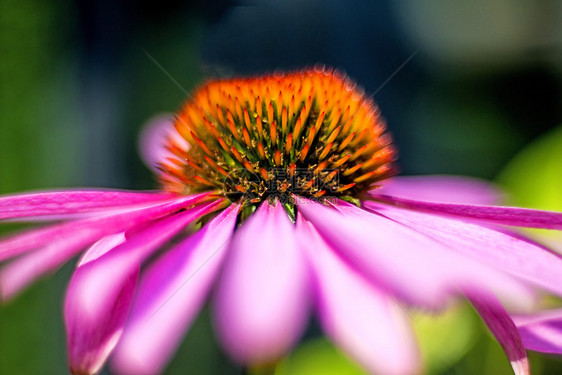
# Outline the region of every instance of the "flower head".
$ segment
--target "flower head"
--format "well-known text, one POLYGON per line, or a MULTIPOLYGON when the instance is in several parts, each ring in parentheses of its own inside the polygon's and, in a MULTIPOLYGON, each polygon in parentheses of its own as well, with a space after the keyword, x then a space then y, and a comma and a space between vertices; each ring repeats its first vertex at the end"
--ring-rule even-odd
POLYGON ((287 74, 279 73, 254 78, 211 81, 199 88, 173 121, 163 121, 164 129, 148 132, 152 139, 144 143, 147 158, 156 165, 163 191, 153 193, 100 190, 44 192, 0 197, 0 219, 23 220, 30 217, 58 223, 0 239, 0 291, 4 299, 12 296, 41 275, 55 269, 86 248, 69 285, 64 308, 72 373, 95 374, 111 354, 116 371, 126 374, 160 373, 206 299, 212 294, 217 335, 231 358, 246 365, 276 362, 298 341, 313 310, 328 337, 369 371, 386 374, 409 374, 421 371, 407 315, 407 309, 442 310, 454 297, 467 297, 503 347, 517 374, 528 373, 527 357, 519 332, 503 307, 529 304, 541 290, 562 296, 562 258, 541 246, 512 233, 506 226, 562 229, 562 213, 493 206, 494 190, 480 181, 449 177, 394 178, 396 153, 375 105, 344 74, 321 68, 287 74))
POLYGON ((178 138, 170 137, 167 147, 172 156, 161 163, 161 180, 165 189, 183 194, 215 189, 234 203, 243 199, 252 204, 259 204, 266 198, 294 194, 306 197, 335 196, 359 196, 372 188, 374 183, 392 175, 395 152, 375 104, 345 76, 336 72, 320 70, 306 70, 300 72, 252 78, 212 81, 197 90, 181 111, 175 123, 176 130, 191 146, 186 152, 178 138))

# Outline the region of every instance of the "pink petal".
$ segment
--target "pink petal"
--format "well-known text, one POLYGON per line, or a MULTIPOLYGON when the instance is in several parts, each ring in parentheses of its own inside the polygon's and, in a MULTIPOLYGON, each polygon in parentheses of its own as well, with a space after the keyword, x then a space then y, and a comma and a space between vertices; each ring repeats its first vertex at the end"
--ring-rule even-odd
POLYGON ((237 218, 237 207, 233 205, 191 237, 166 253, 144 274, 140 284, 138 294, 132 309, 130 318, 114 355, 114 364, 119 374, 133 374, 137 375, 161 373, 186 331, 200 309, 222 263, 237 218))
MULTIPOLYGON (((113 294, 105 296, 107 300, 105 301, 110 313, 94 311, 83 307, 96 301, 89 301, 89 296, 82 295, 81 285, 85 274, 83 268, 79 267, 73 276, 67 292, 65 304, 65 321, 67 332, 67 343, 69 351, 69 362, 72 373, 77 374, 94 374, 100 370, 105 360, 117 342, 122 331, 133 296, 138 277, 139 268, 134 269, 126 279, 116 287, 112 288, 113 294)), ((93 251, 98 257, 110 250, 117 244, 124 242, 124 234, 107 237, 94 244, 88 252, 93 251)))
MULTIPOLYGON (((107 297, 108 311, 103 314, 91 315, 86 314, 82 311, 77 311, 69 301, 65 307, 65 322, 68 336, 67 343, 69 350, 69 366, 73 374, 94 374, 98 372, 117 343, 122 332, 133 297, 138 277, 138 269, 115 289, 116 293, 107 297)), ((77 292, 70 288, 67 294, 67 300, 74 300, 77 292)), ((79 274, 72 279, 74 283, 80 280, 79 274)))
POLYGON ((319 315, 324 331, 336 344, 370 372, 380 374, 411 374, 419 372, 419 360, 416 345, 407 318, 397 305, 386 295, 372 286, 357 273, 345 265, 320 238, 310 225, 299 218, 299 227, 300 241, 313 268, 316 283, 319 315))
POLYGON ((525 348, 535 351, 554 354, 562 354, 562 308, 524 316, 514 316, 513 318, 522 338, 525 348))
POLYGON ((163 193, 159 194, 106 190, 90 190, 80 191, 69 190, 67 191, 55 191, 12 195, 0 197, 0 220, 10 218, 17 218, 33 216, 54 215, 70 214, 95 211, 99 212, 102 208, 139 204, 137 203, 155 202, 174 198, 174 195, 163 193))
POLYGON ((511 364, 516 375, 526 375, 530 374, 529 365, 525 349, 520 335, 515 325, 498 300, 491 296, 487 295, 468 295, 469 299, 503 349, 511 364))
POLYGON ((397 207, 426 212, 441 215, 457 217, 468 219, 481 220, 492 223, 513 226, 562 230, 562 213, 557 212, 520 208, 472 205, 452 204, 446 204, 427 202, 405 199, 384 195, 372 194, 373 198, 377 200, 397 207))
POLYGON ((115 234, 106 236, 89 247, 84 253, 76 266, 78 267, 82 266, 100 257, 106 253, 110 250, 122 244, 126 239, 125 232, 115 234))
MULTIPOLYGON (((417 231, 440 241, 452 251, 474 259, 483 265, 487 265, 512 275, 520 279, 555 293, 562 295, 562 258, 537 244, 527 240, 475 224, 458 220, 400 209, 389 206, 372 203, 364 203, 370 208, 417 231)), ((491 279, 489 284, 493 286, 491 279)))
POLYGON ((44 246, 49 243, 61 239, 68 239, 78 234, 89 235, 94 238, 88 242, 92 242, 105 235, 121 231, 126 228, 132 226, 136 223, 152 220, 167 214, 172 211, 181 209, 190 205, 201 202, 208 194, 198 194, 190 196, 179 197, 170 202, 159 202, 147 207, 113 211, 105 215, 101 215, 91 218, 54 225, 17 234, 0 240, 0 261, 7 259, 36 248, 44 246), (97 234, 97 230, 104 233, 97 234), (115 226, 119 227, 114 230, 115 226))
POLYGON ((107 214, 101 215, 91 218, 59 224, 32 230, 14 235, 0 240, 0 261, 19 255, 27 251, 44 246, 49 243, 61 239, 68 239, 79 234, 94 237, 90 243, 105 235, 121 231, 138 223, 155 219, 175 210, 178 210, 193 204, 199 203, 208 194, 198 194, 198 195, 179 197, 169 202, 163 202, 155 203, 151 206, 124 210, 111 211, 107 214), (98 235, 97 231, 104 232, 98 235), (117 226, 119 228, 112 230, 117 226))
POLYGON ((259 209, 249 218, 235 234, 231 244, 230 251, 219 286, 216 298, 216 327, 221 341, 231 356, 238 361, 245 363, 267 363, 277 359, 287 352, 297 341, 305 326, 308 308, 308 274, 304 258, 296 243, 294 228, 282 206, 278 204, 263 203, 259 209))
POLYGON ((441 242, 380 215, 374 214, 350 205, 343 212, 309 201, 298 204, 299 212, 315 226, 324 239, 348 261, 350 265, 368 275, 370 280, 385 291, 410 303, 433 309, 442 308, 449 298, 468 288, 476 290, 493 288, 507 294, 516 296, 528 294, 530 290, 507 276, 467 257, 453 252, 445 246, 441 242))
MULTIPOLYGON (((69 287, 69 293, 66 300, 66 316, 71 368, 99 368, 116 344, 122 331, 132 300, 141 263, 145 259, 201 213, 203 209, 199 208, 173 215, 131 235, 126 241, 104 253, 99 246, 93 250, 96 254, 78 267, 69 287), (126 292, 126 299, 122 296, 126 292)), ((108 241, 107 245, 110 246, 112 241, 108 241)))
POLYGON ((165 146, 168 142, 169 138, 173 138, 175 144, 187 152, 189 145, 186 140, 181 137, 174 127, 174 117, 170 114, 162 114, 152 118, 145 124, 140 136, 139 143, 139 149, 141 157, 148 167, 158 172, 157 165, 165 161, 167 157, 175 157, 172 153, 167 150, 165 146))
POLYGON ((380 187, 373 190, 369 193, 376 195, 383 195, 402 198, 443 203, 456 203, 490 205, 497 204, 502 197, 497 188, 488 182, 482 180, 457 176, 446 176, 435 175, 431 176, 403 176, 395 177, 382 181, 380 187))
POLYGON ((14 255, 42 245, 43 247, 38 250, 25 255, 15 260, 0 270, 0 292, 4 299, 10 298, 38 277, 50 271, 55 269, 68 260, 83 248, 101 237, 114 233, 126 230, 137 225, 156 219, 189 205, 195 198, 179 198, 172 202, 110 216, 100 217, 57 225, 29 232, 0 242, 0 258, 14 255))

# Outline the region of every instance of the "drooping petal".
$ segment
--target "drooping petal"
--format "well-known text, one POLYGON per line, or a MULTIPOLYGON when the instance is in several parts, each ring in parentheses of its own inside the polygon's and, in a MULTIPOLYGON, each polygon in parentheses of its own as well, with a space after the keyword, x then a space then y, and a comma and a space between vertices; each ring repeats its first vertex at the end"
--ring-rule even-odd
POLYGON ((413 374, 419 372, 419 360, 414 338, 404 312, 385 294, 370 284, 335 255, 308 224, 299 218, 299 241, 302 245, 314 271, 318 311, 322 326, 327 335, 341 348, 370 372, 380 374, 413 374))
MULTIPOLYGON (((67 333, 67 342, 70 370, 75 374, 93 374, 99 371, 107 357, 119 339, 134 293, 138 277, 138 266, 121 285, 114 289, 114 294, 107 296, 111 313, 93 313, 84 309, 84 305, 75 302, 88 297, 81 295, 81 281, 84 276, 83 267, 78 267, 69 285, 66 296, 65 305, 65 322, 67 333)), ((94 260, 125 241, 124 233, 109 236, 95 243, 86 253, 90 259, 94 260)))
POLYGON ((112 190, 68 190, 66 191, 53 191, 11 195, 0 197, 0 219, 17 218, 36 216, 57 215, 72 214, 84 212, 100 212, 103 208, 124 206, 150 202, 156 202, 164 200, 172 199, 175 195, 164 193, 148 193, 112 190))
MULTIPOLYGON (((417 231, 442 242, 451 251, 474 259, 484 265, 488 265, 557 294, 562 295, 562 258, 558 255, 531 241, 468 222, 438 216, 425 213, 419 213, 378 204, 366 202, 366 206, 417 231)), ((489 286, 493 287, 492 279, 489 286)))
MULTIPOLYGON (((139 272, 137 268, 117 289, 115 295, 107 296, 110 307, 108 311, 103 314, 89 315, 81 311, 76 311, 72 305, 67 303, 65 307, 65 322, 68 334, 67 343, 69 350, 69 366, 73 374, 93 374, 97 373, 119 340, 133 298, 139 272)), ((75 299, 76 292, 71 284, 80 279, 78 273, 72 281, 67 294, 67 301, 75 299)))
POLYGON ((157 164, 165 162, 167 157, 173 157, 173 154, 165 147, 170 137, 174 137, 174 144, 179 146, 183 151, 187 152, 189 145, 175 130, 174 125, 174 117, 170 114, 162 114, 151 118, 144 126, 139 139, 139 152, 142 159, 149 168, 158 171, 157 164))
POLYGON ((200 208, 173 215, 134 233, 124 242, 102 254, 99 248, 95 249, 96 254, 78 267, 72 280, 66 300, 65 316, 67 327, 71 368, 79 369, 88 368, 99 368, 116 344, 121 334, 132 300, 142 261, 201 213, 200 208))
POLYGON ((562 213, 558 212, 529 209, 523 208, 457 204, 451 204, 427 202, 400 198, 386 195, 372 194, 373 198, 381 202, 398 207, 440 215, 456 217, 467 219, 484 221, 492 223, 512 226, 562 230, 562 213))
POLYGON ((239 362, 248 363, 266 363, 277 359, 289 350, 298 339, 306 323, 308 307, 308 275, 305 260, 297 247, 293 226, 283 208, 280 204, 272 205, 264 203, 238 230, 233 238, 216 297, 215 315, 218 334, 224 346, 230 355, 239 362))
POLYGON ((513 319, 520 333, 525 348, 535 351, 554 354, 562 354, 562 309, 556 309, 528 315, 513 316, 513 319))
POLYGON ((67 261, 83 248, 101 237, 114 233, 126 230, 142 223, 157 219, 174 211, 186 206, 186 202, 190 202, 190 198, 182 198, 175 201, 157 206, 110 216, 93 218, 69 223, 61 224, 29 232, 0 242, 0 257, 24 251, 42 245, 40 249, 25 255, 4 266, 0 271, 0 292, 3 299, 8 299, 21 290, 38 277, 55 269, 67 261))
POLYGON ((501 199, 501 195, 497 188, 488 182, 473 178, 454 176, 429 175, 431 176, 398 176, 382 181, 380 187, 369 192, 374 195, 383 195, 408 199, 444 203, 456 203, 490 205, 497 204, 501 199))
POLYGON ((509 360, 516 375, 526 375, 530 374, 528 361, 521 337, 513 321, 498 300, 490 295, 478 295, 475 294, 467 296, 490 330, 504 350, 509 360))
POLYGON ((86 262, 82 261, 78 268, 83 275, 80 282, 82 294, 87 300, 84 304, 89 303, 90 305, 103 306, 104 296, 115 286, 120 284, 125 277, 129 274, 131 269, 135 269, 155 251, 191 222, 205 212, 205 207, 182 212, 165 218, 135 232, 130 235, 126 234, 127 240, 114 248, 110 251, 86 262))
POLYGON ((237 207, 233 205, 188 239, 169 251, 144 273, 140 283, 138 293, 123 335, 116 349, 113 361, 118 373, 139 375, 160 373, 198 312, 215 278, 227 250, 236 220, 237 207))
POLYGON ((468 257, 452 252, 439 241, 380 215, 365 211, 349 204, 345 212, 310 201, 302 201, 297 207, 306 219, 310 221, 326 241, 352 266, 368 275, 371 281, 388 293, 395 295, 409 303, 433 309, 442 308, 451 295, 456 295, 467 288, 487 290, 490 285, 504 293, 516 296, 529 294, 529 289, 505 275, 485 266, 468 257))

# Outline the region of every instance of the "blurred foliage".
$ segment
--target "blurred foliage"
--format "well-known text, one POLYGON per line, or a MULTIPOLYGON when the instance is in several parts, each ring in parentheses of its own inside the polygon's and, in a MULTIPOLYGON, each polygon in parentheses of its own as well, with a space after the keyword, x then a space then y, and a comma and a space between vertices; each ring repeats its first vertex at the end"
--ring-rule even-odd
MULTIPOLYGON (((61 16, 53 2, 36 0, 22 2, 2 0, 0 4, 0 49, 2 53, 0 60, 0 193, 5 193, 68 184, 76 174, 76 161, 57 151, 62 143, 72 145, 73 130, 64 129, 72 111, 67 109, 70 104, 68 82, 62 80, 57 58, 60 52, 63 28, 57 26, 61 16)), ((0 308, 0 374, 60 374, 66 372, 65 339, 61 313, 64 288, 71 267, 67 266, 53 278, 39 282, 30 290, 0 308)), ((15 230, 15 226, 1 226, 0 233, 15 230)), ((72 151, 71 145, 67 150, 72 151)))
POLYGON ((295 350, 280 364, 275 372, 275 375, 308 375, 312 374, 323 375, 362 375, 367 373, 357 365, 325 338, 317 338, 306 341, 295 350))
POLYGON ((36 283, 32 288, 8 303, 0 309, 0 374, 20 374, 24 375, 41 374, 65 374, 68 370, 66 355, 64 328, 62 320, 62 302, 65 292, 65 285, 71 274, 72 266, 68 265, 51 278, 36 283))
POLYGON ((124 157, 129 168, 126 172, 129 177, 126 187, 133 189, 151 189, 156 186, 152 175, 138 157, 136 136, 145 122, 151 117, 160 113, 172 113, 177 111, 183 104, 194 87, 202 81, 203 75, 195 57, 201 45, 202 21, 196 17, 190 16, 187 20, 179 17, 160 27, 157 33, 145 36, 140 44, 128 57, 127 65, 131 69, 127 72, 129 89, 132 93, 125 104, 126 108, 124 122, 127 127, 127 142, 124 157))
POLYGON ((438 315, 434 315, 417 313, 412 316, 412 324, 420 346, 421 357, 424 364, 424 367, 428 374, 441 374, 450 368, 464 356, 465 356, 478 337, 478 326, 475 322, 476 318, 474 312, 465 304, 458 304, 448 309, 444 312, 438 315))
POLYGON ((71 175, 76 165, 59 153, 53 151, 53 145, 62 144, 61 140, 71 140, 73 132, 62 129, 64 121, 68 116, 68 102, 62 105, 67 93, 55 86, 64 83, 55 79, 61 73, 58 58, 63 29, 56 28, 60 15, 53 3, 42 1, 29 1, 23 2, 2 0, 0 14, 0 45, 3 52, 0 61, 0 151, 2 162, 0 166, 0 191, 5 192, 50 186, 54 183, 59 184, 71 175))
POLYGON ((209 308, 205 308, 201 313, 198 318, 187 333, 186 338, 173 358, 165 372, 165 375, 182 375, 188 373, 200 375, 236 375, 240 373, 239 367, 228 360, 220 349, 214 335, 211 316, 209 308))
POLYGON ((541 209, 562 211, 562 127, 558 127, 542 136, 517 154, 513 159, 503 170, 498 178, 499 183, 510 193, 510 202, 517 205, 541 209))
POLYGON ((506 117, 497 107, 475 95, 478 90, 461 80, 458 87, 449 85, 439 88, 431 88, 421 93, 411 109, 410 122, 418 135, 418 139, 412 152, 418 156, 416 167, 420 173, 438 173, 468 175, 489 178, 493 177, 497 171, 507 160, 507 156, 516 151, 522 142, 521 136, 513 131, 506 117))

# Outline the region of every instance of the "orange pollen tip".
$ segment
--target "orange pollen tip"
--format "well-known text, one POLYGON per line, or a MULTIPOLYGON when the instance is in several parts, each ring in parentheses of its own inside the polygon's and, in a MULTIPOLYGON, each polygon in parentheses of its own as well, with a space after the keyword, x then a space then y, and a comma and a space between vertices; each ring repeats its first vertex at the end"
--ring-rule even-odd
POLYGON ((307 143, 303 148, 301 152, 300 161, 303 163, 306 158, 308 151, 310 147, 307 143))
POLYGON ((282 155, 281 151, 277 150, 275 153, 274 158, 275 162, 275 166, 280 166, 282 163, 282 155))
POLYGON ((281 123, 282 127, 282 131, 285 132, 287 128, 287 107, 283 107, 282 114, 282 118, 281 123))
POLYGON ((288 155, 292 149, 293 137, 292 133, 290 133, 289 135, 288 133, 286 144, 285 150, 288 155))
POLYGON ((243 131, 243 135, 244 139, 245 142, 248 147, 248 148, 252 148, 252 144, 248 130, 244 128, 242 131, 243 131))
POLYGON ((234 146, 230 148, 232 153, 235 157, 240 163, 243 163, 244 161, 241 155, 235 147, 234 146))
POLYGON ((324 149, 321 153, 318 158, 319 160, 323 160, 328 154, 330 152, 333 145, 333 143, 329 143, 328 145, 324 147, 324 149))

